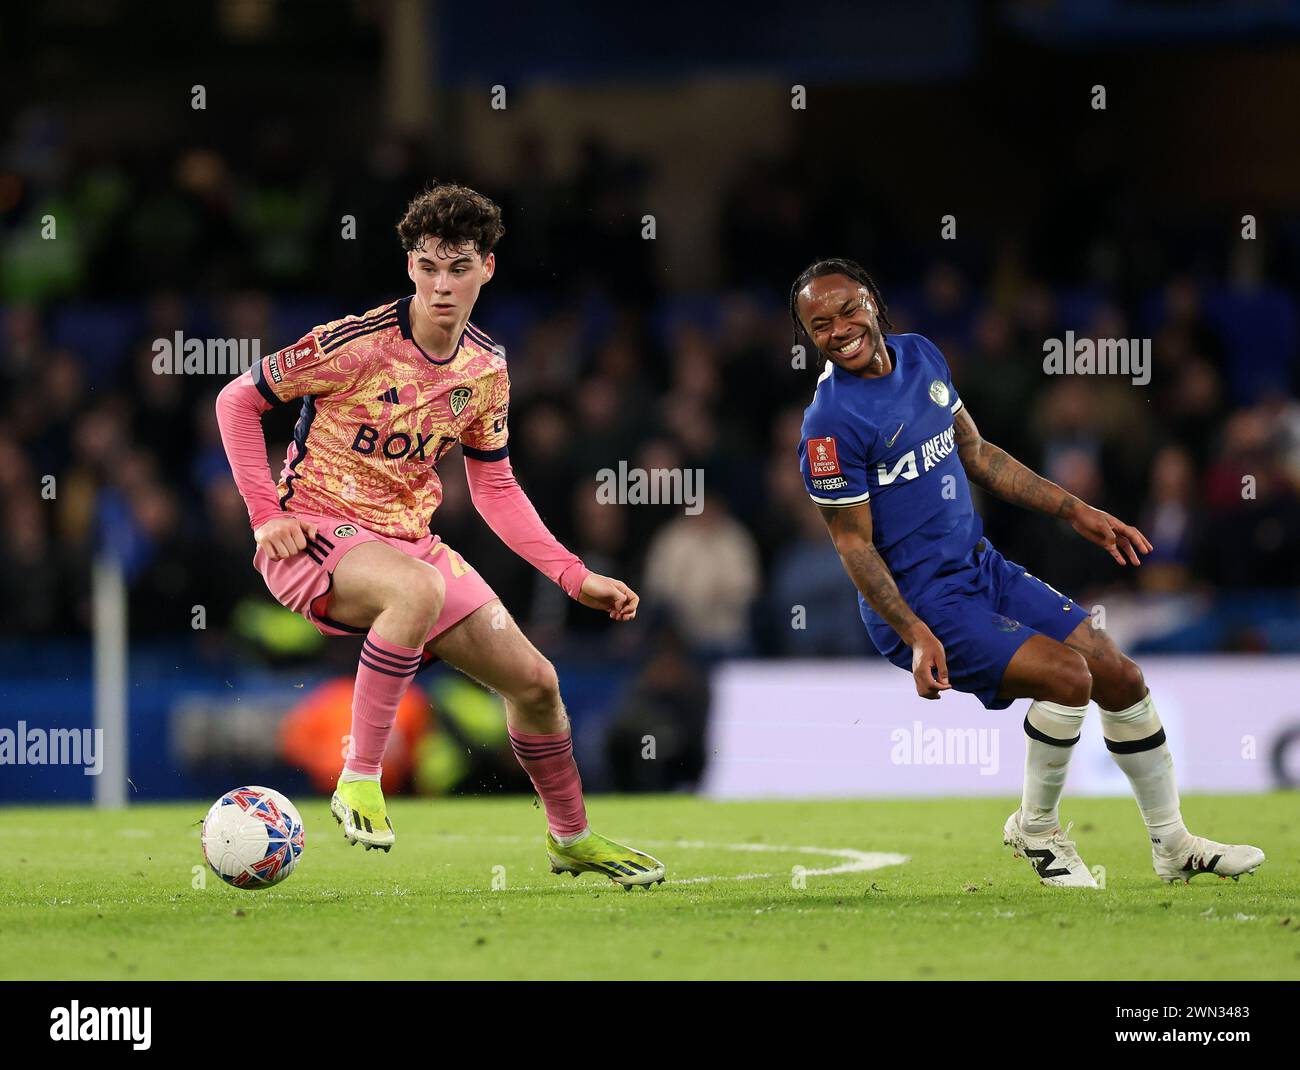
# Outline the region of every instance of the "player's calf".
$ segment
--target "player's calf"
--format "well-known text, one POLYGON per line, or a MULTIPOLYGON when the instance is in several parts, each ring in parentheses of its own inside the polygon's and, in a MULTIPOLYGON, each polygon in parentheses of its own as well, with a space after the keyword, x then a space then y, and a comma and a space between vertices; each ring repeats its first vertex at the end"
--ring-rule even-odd
POLYGON ((1061 832, 1058 810, 1070 763, 1085 718, 1092 680, 1084 657, 1045 635, 1034 635, 1019 648, 1004 673, 1003 691, 1018 696, 1025 693, 1033 699, 1024 722, 1026 749, 1021 807, 1004 825, 1004 843, 1013 846, 1017 857, 1026 857, 1035 868, 1041 883, 1052 886, 1096 886, 1072 842, 1061 832))
POLYGON ((349 744, 343 773, 330 807, 349 841, 389 850, 395 840, 379 787, 383 758, 400 703, 423 662, 423 645, 440 615, 445 597, 445 582, 439 571, 389 546, 370 542, 349 552, 336 567, 329 614, 344 625, 369 628, 362 646, 353 695, 349 744))
POLYGON ((1019 819, 1021 827, 1031 835, 1046 835, 1059 826, 1058 806, 1066 780, 1071 757, 1080 738, 1081 728, 1087 712, 1087 706, 1071 707, 1036 699, 1029 707, 1023 726, 1026 737, 1026 752, 1021 804, 1019 819))
POLYGON ((1147 691, 1135 703, 1123 708, 1101 709, 1103 735, 1112 759, 1128 779, 1153 848, 1168 857, 1189 858, 1193 851, 1193 839, 1182 819, 1172 756, 1151 695, 1147 691))
POLYGON ((1104 738, 1112 758, 1128 779, 1151 842, 1154 869, 1163 881, 1186 881, 1203 872, 1238 879, 1242 873, 1252 873, 1264 860, 1264 853, 1253 846, 1223 844, 1190 834, 1183 822, 1172 757, 1158 713, 1139 667, 1122 653, 1111 638, 1085 620, 1066 640, 1070 648, 1085 657, 1093 678, 1093 696, 1099 706, 1104 738))

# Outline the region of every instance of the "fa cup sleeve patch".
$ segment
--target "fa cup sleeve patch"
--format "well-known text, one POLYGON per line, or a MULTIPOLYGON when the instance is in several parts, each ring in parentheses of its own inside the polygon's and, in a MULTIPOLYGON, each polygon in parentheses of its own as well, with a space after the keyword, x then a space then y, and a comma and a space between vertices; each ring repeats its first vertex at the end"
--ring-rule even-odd
POLYGON ((811 483, 814 489, 822 491, 843 490, 849 485, 843 474, 838 459, 835 439, 829 436, 824 438, 810 439, 807 444, 807 454, 809 462, 809 472, 811 483))
POLYGON ((807 446, 810 468, 810 476, 815 479, 843 475, 838 460, 835 438, 829 437, 809 440, 807 446))

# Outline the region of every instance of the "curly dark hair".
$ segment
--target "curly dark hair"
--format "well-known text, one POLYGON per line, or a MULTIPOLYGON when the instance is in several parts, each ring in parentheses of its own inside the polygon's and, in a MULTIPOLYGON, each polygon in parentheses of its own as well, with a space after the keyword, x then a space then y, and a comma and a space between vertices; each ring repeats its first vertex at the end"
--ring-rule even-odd
POLYGON ((457 184, 435 182, 411 201, 397 227, 403 249, 408 252, 418 250, 430 236, 437 241, 436 251, 443 255, 471 241, 482 258, 487 258, 504 233, 499 206, 490 199, 474 190, 457 184))
POLYGON ((885 303, 877 285, 861 264, 846 258, 826 258, 815 261, 802 271, 795 280, 789 294, 789 313, 795 330, 796 342, 802 337, 806 337, 806 332, 799 318, 797 310, 797 295, 814 278, 832 274, 842 274, 863 285, 868 289, 876 305, 878 321, 882 329, 893 331, 893 325, 890 321, 885 303))

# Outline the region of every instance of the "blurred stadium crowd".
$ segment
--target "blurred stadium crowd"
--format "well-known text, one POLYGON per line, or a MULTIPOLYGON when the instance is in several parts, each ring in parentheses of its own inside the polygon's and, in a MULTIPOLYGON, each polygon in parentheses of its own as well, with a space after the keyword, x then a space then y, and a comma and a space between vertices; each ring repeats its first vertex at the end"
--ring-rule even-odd
MULTIPOLYGON (((712 293, 677 293, 639 232, 647 167, 592 138, 569 174, 550 168, 542 140, 521 139, 513 187, 480 186, 503 205, 507 232, 474 320, 506 348, 513 382, 511 453, 517 475, 554 531, 594 569, 628 579, 646 599, 643 630, 609 628, 511 555, 474 515, 455 451, 439 466, 447 494, 432 528, 482 571, 537 642, 553 654, 630 654, 662 623, 696 654, 846 656, 868 651, 851 587, 801 483, 794 449, 817 367, 793 368, 785 286, 816 255, 847 255, 864 261, 881 286, 897 330, 926 333, 946 352, 962 397, 985 435, 1073 492, 1141 526, 1157 549, 1141 570, 1122 570, 1057 522, 982 500, 987 532, 1007 555, 1087 604, 1120 589, 1166 592, 1295 587, 1300 577, 1300 405, 1296 401, 1297 319, 1295 261, 1255 254, 1235 233, 1167 235, 1167 257, 1137 278, 1088 265, 1123 262, 1134 253, 1121 227, 1087 235, 1088 266, 1072 271, 1011 242, 947 257, 940 242, 921 248, 875 224, 878 205, 850 205, 851 219, 824 216, 830 193, 791 160, 746 161, 725 193, 719 233, 700 236, 723 250, 723 276, 712 293), (1080 336, 1153 339, 1151 379, 1044 375, 1042 341, 1070 329, 1080 336), (701 516, 684 517, 682 507, 598 505, 595 473, 622 461, 634 467, 703 469, 706 504, 701 516), (793 606, 805 607, 805 628, 791 627, 793 606)), ((448 174, 414 145, 382 139, 349 171, 308 167, 291 130, 267 123, 248 154, 195 148, 154 158, 79 154, 48 114, 31 112, 13 129, 0 182, 0 376, 0 485, 7 508, 0 538, 3 631, 12 636, 65 636, 89 630, 89 565, 97 552, 118 554, 129 577, 133 636, 187 632, 195 605, 207 608, 206 644, 221 646, 245 607, 270 602, 256 572, 244 508, 229 478, 212 411, 221 377, 154 373, 154 340, 174 336, 254 340, 264 356, 318 324, 408 292, 393 227, 407 199, 435 175, 476 185, 474 174, 448 174), (355 217, 355 238, 341 236, 343 217, 355 217)), ((278 473, 293 416, 266 420, 273 471, 278 473)), ((1074 234, 1038 234, 1060 261, 1074 234)))

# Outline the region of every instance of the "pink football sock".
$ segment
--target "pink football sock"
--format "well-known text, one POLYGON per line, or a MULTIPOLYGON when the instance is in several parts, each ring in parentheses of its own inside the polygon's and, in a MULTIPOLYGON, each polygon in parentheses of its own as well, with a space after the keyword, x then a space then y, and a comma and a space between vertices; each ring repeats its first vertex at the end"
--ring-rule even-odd
POLYGON ((383 639, 372 629, 365 639, 359 662, 352 707, 351 740, 344 768, 352 772, 375 775, 379 774, 388 739, 395 721, 398 706, 421 662, 422 648, 410 648, 383 639))
POLYGON ((567 732, 550 734, 526 734, 510 729, 509 734, 512 747, 518 760, 530 777, 544 806, 550 831, 557 837, 572 836, 584 831, 587 826, 580 776, 573 757, 571 733, 567 732))

